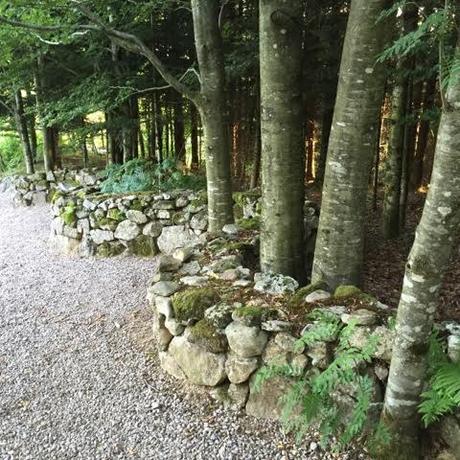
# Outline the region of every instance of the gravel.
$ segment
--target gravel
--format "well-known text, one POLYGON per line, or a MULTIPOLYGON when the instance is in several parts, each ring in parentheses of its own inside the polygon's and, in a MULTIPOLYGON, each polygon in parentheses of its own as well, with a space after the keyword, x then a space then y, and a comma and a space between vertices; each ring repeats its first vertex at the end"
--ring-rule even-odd
MULTIPOLYGON (((154 267, 152 261, 124 257, 104 260, 66 258, 49 252, 47 241, 50 219, 47 207, 13 209, 6 194, 0 194, 0 459, 205 459, 322 459, 338 457, 322 451, 313 437, 296 447, 291 438, 283 433, 277 424, 259 421, 217 406, 201 391, 192 391, 164 374, 161 370, 149 339, 149 314, 145 299, 145 287, 154 267)), ((357 454, 348 453, 340 458, 358 458, 357 454)))

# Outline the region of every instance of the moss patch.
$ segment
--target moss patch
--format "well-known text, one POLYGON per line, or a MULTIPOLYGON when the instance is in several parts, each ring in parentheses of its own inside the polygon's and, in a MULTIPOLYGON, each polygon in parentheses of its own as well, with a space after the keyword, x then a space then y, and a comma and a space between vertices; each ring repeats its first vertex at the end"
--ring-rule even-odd
POLYGON ((261 226, 261 221, 260 217, 256 216, 252 218, 243 219, 245 218, 238 219, 238 221, 237 222, 238 226, 244 230, 259 230, 261 226))
POLYGON ((336 288, 332 299, 355 299, 363 303, 374 305, 378 300, 369 294, 365 293, 360 289, 355 286, 351 285, 341 285, 336 288))
POLYGON ((117 208, 112 208, 107 211, 107 218, 118 222, 125 220, 125 214, 117 208))
POLYGON ((194 288, 179 292, 173 296, 172 301, 176 319, 179 321, 187 321, 191 319, 199 320, 203 318, 204 312, 206 309, 215 304, 220 300, 220 297, 216 290, 208 287, 202 288, 194 288))
POLYGON ((266 307, 252 306, 244 306, 236 309, 233 314, 235 318, 249 326, 254 326, 259 325, 263 322, 269 320, 274 319, 278 317, 277 311, 266 307))
POLYGON ((310 284, 299 289, 293 294, 289 297, 288 302, 288 306, 292 309, 298 309, 305 304, 305 297, 311 293, 317 290, 328 290, 328 287, 326 283, 322 281, 318 281, 318 282, 310 284))
POLYGON ((188 340, 191 342, 204 347, 208 351, 214 353, 221 353, 226 351, 228 347, 226 336, 219 331, 208 319, 202 319, 192 326, 188 328, 188 340))
POLYGON ((131 253, 138 256, 145 257, 150 257, 156 255, 158 251, 155 241, 155 239, 146 235, 141 235, 136 238, 128 243, 129 248, 131 253))
POLYGON ((104 242, 96 247, 96 256, 101 257, 112 257, 117 256, 123 253, 126 248, 125 247, 122 243, 116 242, 104 242))
POLYGON ((60 216, 64 221, 66 225, 71 226, 75 226, 77 220, 76 213, 76 206, 74 202, 69 202, 62 210, 60 214, 60 216))

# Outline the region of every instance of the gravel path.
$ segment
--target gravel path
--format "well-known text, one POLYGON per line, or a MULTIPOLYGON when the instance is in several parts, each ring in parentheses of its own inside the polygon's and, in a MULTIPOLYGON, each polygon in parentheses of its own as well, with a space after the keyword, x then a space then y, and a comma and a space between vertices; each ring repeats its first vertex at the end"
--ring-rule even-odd
POLYGON ((295 448, 274 424, 264 423, 217 407, 204 395, 195 393, 190 396, 159 369, 155 354, 144 353, 148 332, 148 312, 144 298, 146 284, 153 267, 151 261, 128 258, 110 260, 71 259, 51 254, 47 246, 49 215, 46 207, 13 209, 4 193, 0 195, 0 459, 198 459, 244 459, 325 458, 318 451, 314 453, 295 448))

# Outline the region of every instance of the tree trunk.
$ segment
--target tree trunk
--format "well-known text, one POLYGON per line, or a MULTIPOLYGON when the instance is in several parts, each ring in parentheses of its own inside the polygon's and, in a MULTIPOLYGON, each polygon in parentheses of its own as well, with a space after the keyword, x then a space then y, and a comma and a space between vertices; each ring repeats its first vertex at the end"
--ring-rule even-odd
POLYGON ((304 186, 304 156, 301 79, 302 75, 302 29, 298 22, 302 16, 302 2, 298 0, 287 3, 282 0, 259 0, 261 113, 262 169, 262 204, 261 267, 263 271, 271 271, 291 276, 303 282, 306 276, 303 222, 304 186))
MULTIPOLYGON (((417 437, 419 419, 417 409, 425 378, 427 343, 432 329, 442 278, 448 267, 449 259, 457 239, 457 233, 460 223, 460 80, 452 76, 446 97, 447 104, 444 108, 440 123, 431 183, 412 249, 407 262, 402 293, 398 309, 396 325, 396 335, 384 405, 383 419, 391 431, 391 458, 409 460, 418 458, 419 443, 417 437)), ((457 47, 457 59, 460 59, 460 41, 457 47)))
POLYGON ((414 159, 411 172, 411 190, 417 190, 422 185, 424 173, 424 157, 428 141, 430 126, 430 121, 425 114, 433 107, 436 84, 436 80, 432 79, 426 82, 425 82, 422 99, 422 108, 421 112, 418 132, 417 143, 414 159))
POLYGON ((185 140, 184 127, 184 121, 183 98, 179 93, 174 99, 174 143, 175 155, 176 161, 181 161, 179 162, 185 163, 186 157, 185 140))
POLYGON ((198 170, 199 166, 198 140, 198 119, 197 121, 198 114, 195 106, 192 102, 190 105, 190 112, 191 134, 191 166, 192 170, 198 170))
MULTIPOLYGON (((38 145, 36 129, 36 118, 35 114, 32 110, 28 118, 28 129, 30 141, 30 145, 33 158, 34 162, 38 161, 37 160, 37 147, 38 145)), ((27 93, 27 100, 29 108, 34 104, 31 101, 33 96, 29 90, 27 93)))
POLYGON ((375 151, 378 121, 384 89, 384 72, 376 66, 376 57, 383 48, 385 33, 383 22, 377 22, 378 17, 388 4, 388 0, 352 0, 345 39, 340 70, 338 91, 328 152, 323 191, 322 204, 312 272, 312 282, 323 280, 333 288, 340 284, 360 285, 363 261, 364 227, 369 174, 375 151))
POLYGON ((198 105, 206 141, 206 167, 208 198, 208 209, 209 231, 213 233, 220 232, 225 224, 233 222, 233 205, 230 172, 230 148, 227 123, 227 111, 225 93, 225 79, 222 41, 218 23, 219 5, 215 0, 192 0, 192 8, 195 43, 201 78, 201 88, 198 105))
POLYGON ((407 79, 403 74, 403 67, 399 62, 395 71, 398 74, 393 83, 391 98, 391 102, 390 129, 388 143, 388 151, 387 168, 385 176, 383 211, 383 235, 385 239, 389 239, 397 237, 400 232, 400 201, 404 142, 405 124, 404 120, 406 115, 407 101, 407 79))
POLYGON ((37 68, 34 76, 36 92, 37 112, 39 113, 43 138, 43 154, 44 168, 46 172, 52 171, 55 167, 51 148, 50 147, 50 142, 48 130, 44 123, 44 115, 43 111, 44 95, 46 84, 44 80, 44 59, 41 54, 37 59, 37 68))
POLYGON ((326 163, 327 153, 328 149, 334 111, 331 109, 324 108, 322 116, 321 125, 320 151, 315 174, 315 183, 319 185, 323 184, 326 163))
POLYGON ((161 107, 161 100, 159 96, 155 98, 155 119, 157 134, 158 157, 158 161, 160 164, 163 160, 163 128, 164 124, 163 119, 161 107))
POLYGON ((15 91, 15 103, 14 112, 17 129, 21 142, 23 150, 24 157, 24 161, 26 168, 27 174, 34 174, 34 169, 33 156, 31 146, 28 129, 26 117, 24 113, 24 107, 22 95, 20 90, 15 91))

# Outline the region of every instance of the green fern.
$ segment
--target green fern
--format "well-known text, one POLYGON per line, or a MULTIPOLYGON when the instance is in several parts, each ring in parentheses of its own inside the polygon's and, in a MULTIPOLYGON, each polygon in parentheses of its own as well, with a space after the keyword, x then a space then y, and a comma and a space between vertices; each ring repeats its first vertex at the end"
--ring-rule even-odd
POLYGON ((321 310, 315 310, 309 317, 315 321, 298 342, 298 346, 311 345, 319 341, 330 340, 331 336, 338 337, 338 344, 336 356, 332 363, 324 370, 318 373, 310 372, 299 376, 298 370, 289 365, 279 366, 266 366, 258 372, 254 385, 254 390, 258 391, 263 382, 277 376, 291 377, 292 381, 291 389, 279 400, 283 407, 282 414, 282 422, 286 429, 295 433, 299 442, 313 424, 319 424, 322 445, 326 447, 330 442, 332 437, 341 434, 337 441, 340 449, 362 433, 367 417, 372 397, 373 387, 371 379, 366 375, 360 375, 357 369, 360 362, 370 362, 378 342, 378 337, 372 335, 362 350, 351 346, 350 340, 356 327, 353 322, 344 327, 337 316, 321 310), (354 397, 356 402, 346 427, 342 423, 345 415, 335 399, 338 389, 343 386, 354 388, 354 397))

